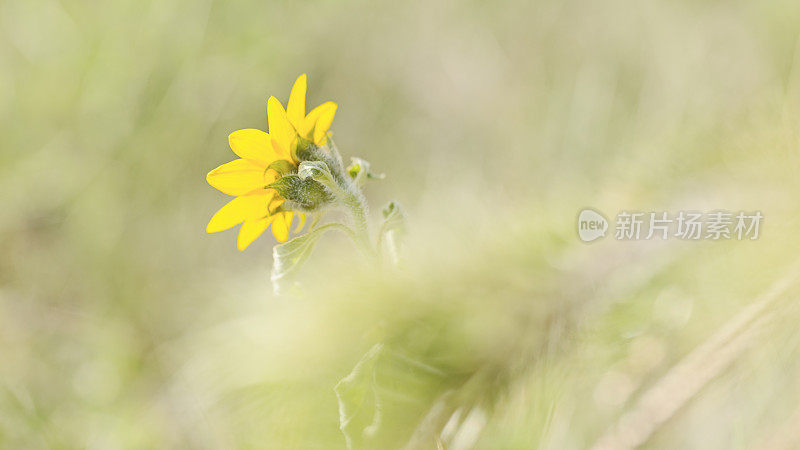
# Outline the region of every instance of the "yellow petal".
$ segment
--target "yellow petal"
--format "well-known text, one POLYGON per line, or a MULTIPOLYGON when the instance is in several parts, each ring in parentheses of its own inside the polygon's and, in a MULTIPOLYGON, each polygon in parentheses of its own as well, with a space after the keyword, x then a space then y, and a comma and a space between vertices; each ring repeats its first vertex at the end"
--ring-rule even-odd
POLYGON ((272 181, 270 178, 275 176, 266 174, 264 168, 246 159, 238 159, 222 165, 208 173, 207 178, 207 182, 214 187, 226 194, 237 196, 244 195, 262 187, 272 181))
POLYGON ((268 209, 270 214, 273 214, 276 210, 278 208, 283 204, 285 200, 281 197, 275 191, 275 195, 269 203, 268 209))
POLYGON ((280 147, 288 153, 292 152, 291 145, 295 135, 294 129, 287 118, 285 110, 278 100, 274 97, 270 97, 268 101, 267 110, 268 115, 269 133, 271 137, 277 141, 280 147))
POLYGON ((299 221, 298 225, 295 229, 295 233, 296 233, 302 230, 305 224, 306 219, 306 215, 302 213, 298 213, 299 221))
POLYGON ((269 225, 276 216, 263 217, 265 218, 250 219, 246 220, 240 229, 237 241, 237 246, 240 251, 245 249, 251 243, 264 232, 269 225))
POLYGON ((324 109, 320 114, 320 116, 317 120, 314 128, 313 141, 318 145, 324 144, 326 140, 326 134, 332 123, 337 107, 336 103, 329 102, 322 106, 329 104, 331 105, 324 109))
MULTIPOLYGON (((328 101, 310 111, 303 122, 302 127, 298 131, 299 134, 308 139, 312 139, 312 135, 316 124, 322 115, 330 115, 330 121, 333 121, 333 115, 337 107, 335 103, 328 101)), ((329 121, 328 126, 331 125, 329 121)))
POLYGON ((255 129, 242 129, 234 132, 229 135, 229 143, 234 153, 241 158, 250 160, 250 161, 265 167, 273 161, 277 159, 281 159, 281 155, 278 155, 273 147, 271 137, 266 132, 255 129))
POLYGON ((279 213, 270 217, 274 217, 272 224, 272 232, 276 239, 280 242, 284 242, 288 239, 289 231, 293 216, 293 212, 289 211, 287 212, 279 213))
POLYGON ((305 117, 305 100, 307 88, 307 79, 306 74, 303 74, 298 77, 293 86, 290 95, 286 111, 288 119, 297 129, 305 117))
POLYGON ((284 159, 288 161, 293 161, 292 156, 289 150, 281 145, 274 137, 271 141, 271 143, 276 154, 280 155, 279 159, 284 159))
POLYGON ((207 226, 206 231, 212 233, 228 229, 243 222, 248 219, 263 217, 267 215, 267 206, 275 192, 269 191, 263 191, 257 194, 236 197, 225 205, 213 215, 207 226))

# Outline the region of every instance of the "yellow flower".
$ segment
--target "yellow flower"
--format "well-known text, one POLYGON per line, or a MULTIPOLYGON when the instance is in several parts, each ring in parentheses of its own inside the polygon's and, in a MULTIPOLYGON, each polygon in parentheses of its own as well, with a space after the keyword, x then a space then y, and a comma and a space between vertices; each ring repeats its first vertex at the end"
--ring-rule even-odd
MULTIPOLYGON (((286 111, 276 97, 269 97, 267 108, 269 133, 255 129, 244 129, 233 132, 229 137, 230 148, 240 158, 220 166, 208 173, 207 178, 208 183, 224 193, 236 197, 214 214, 207 226, 206 231, 212 233, 228 229, 242 223, 238 237, 238 249, 243 250, 270 226, 276 239, 282 243, 287 240, 291 223, 295 213, 279 209, 285 200, 273 189, 266 187, 280 176, 275 169, 270 167, 274 162, 284 160, 296 169, 299 162, 296 155, 298 136, 319 145, 324 144, 336 110, 336 103, 326 102, 305 115, 306 77, 304 73, 296 81, 292 88, 286 111)), ((299 212, 300 222, 296 231, 302 229, 306 217, 299 212)))
MULTIPOLYGON (((328 101, 310 111, 308 115, 305 115, 306 75, 302 74, 296 81, 292 89, 288 103, 286 113, 290 123, 299 135, 305 139, 319 145, 325 144, 327 131, 333 120, 337 106, 334 102, 328 101)), ((273 103, 275 109, 280 108, 280 104, 276 99, 273 103)), ((269 104, 268 102, 268 115, 269 113, 269 104)))

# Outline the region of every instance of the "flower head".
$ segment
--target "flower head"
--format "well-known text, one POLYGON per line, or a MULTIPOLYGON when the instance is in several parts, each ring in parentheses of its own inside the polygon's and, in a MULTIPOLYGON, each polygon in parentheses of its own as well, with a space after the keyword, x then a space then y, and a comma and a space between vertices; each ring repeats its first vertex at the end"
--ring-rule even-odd
POLYGON ((283 176, 297 171, 298 163, 297 148, 300 143, 309 142, 319 145, 325 144, 328 130, 332 122, 336 109, 336 103, 326 102, 305 114, 306 78, 304 73, 295 82, 290 95, 286 111, 276 97, 270 97, 267 104, 268 125, 269 133, 255 129, 244 129, 233 132, 229 137, 230 147, 239 158, 220 166, 208 173, 207 178, 208 183, 224 193, 235 197, 214 214, 206 229, 210 233, 221 231, 242 224, 238 237, 238 249, 243 250, 270 226, 276 239, 282 243, 287 240, 293 218, 296 213, 301 219, 296 231, 302 229, 305 217, 302 213, 284 208, 285 198, 270 186, 283 176))

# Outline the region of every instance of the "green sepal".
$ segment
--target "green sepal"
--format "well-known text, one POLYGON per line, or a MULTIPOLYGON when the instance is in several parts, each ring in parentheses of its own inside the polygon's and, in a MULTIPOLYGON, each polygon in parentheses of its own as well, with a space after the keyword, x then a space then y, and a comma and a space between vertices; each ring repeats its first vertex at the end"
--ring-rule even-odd
POLYGON ((302 183, 302 179, 296 175, 288 175, 280 178, 265 187, 273 189, 281 196, 287 199, 289 199, 296 196, 302 183))
POLYGON ((331 172, 328 165, 322 161, 302 161, 298 168, 298 176, 304 179, 313 180, 325 186, 328 190, 334 194, 340 194, 343 188, 337 183, 335 178, 331 172))
POLYGON ((333 195, 326 190, 324 186, 316 181, 312 178, 305 178, 295 174, 292 174, 283 176, 267 186, 267 188, 275 189, 281 197, 294 203, 303 210, 308 211, 313 211, 328 203, 333 200, 333 195))
POLYGON ((292 156, 298 161, 307 159, 303 157, 306 156, 317 146, 313 142, 300 135, 296 135, 296 145, 293 146, 293 152, 292 156))
POLYGON ((313 160, 318 159, 318 155, 320 151, 320 147, 315 144, 314 143, 303 138, 298 138, 298 144, 295 149, 296 157, 298 161, 302 161, 313 160))
POLYGON ((281 176, 292 173, 296 171, 296 166, 290 162, 286 160, 276 160, 270 164, 267 168, 267 170, 273 169, 281 176))

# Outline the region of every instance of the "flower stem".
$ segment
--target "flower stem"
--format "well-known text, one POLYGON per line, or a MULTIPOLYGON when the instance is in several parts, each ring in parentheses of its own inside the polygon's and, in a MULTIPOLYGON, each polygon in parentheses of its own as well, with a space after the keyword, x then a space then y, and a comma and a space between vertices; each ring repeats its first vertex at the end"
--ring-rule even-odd
POLYGON ((367 213, 367 208, 366 199, 359 191, 353 192, 348 189, 342 199, 343 204, 347 207, 350 212, 351 217, 353 221, 353 229, 355 233, 354 239, 358 247, 367 257, 375 259, 377 256, 376 252, 371 243, 368 226, 367 213))
POLYGON ((354 238, 357 247, 370 259, 378 260, 377 252, 371 243, 367 215, 367 203, 358 184, 346 174, 340 154, 335 147, 331 147, 328 153, 320 152, 320 160, 311 160, 302 162, 298 168, 298 173, 301 178, 311 177, 326 187, 350 213, 353 224, 354 238))

